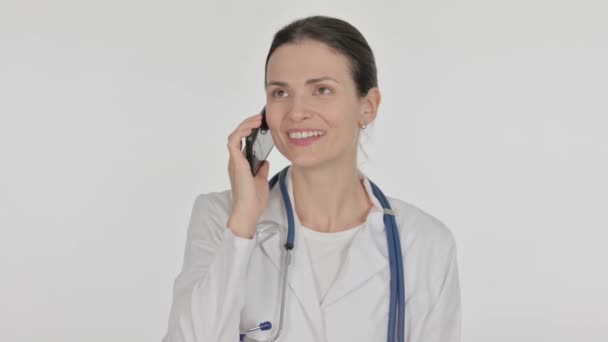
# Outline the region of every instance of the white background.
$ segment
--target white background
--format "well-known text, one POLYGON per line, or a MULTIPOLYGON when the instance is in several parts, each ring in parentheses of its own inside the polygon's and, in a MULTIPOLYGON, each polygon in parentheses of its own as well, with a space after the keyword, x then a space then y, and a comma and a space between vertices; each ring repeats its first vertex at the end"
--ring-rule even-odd
MULTIPOLYGON (((1 1, 0 8, 0 331, 2 341, 159 341, 166 329, 174 278, 180 269, 190 211, 197 193, 228 189, 226 138, 243 117, 257 113, 264 104, 263 64, 274 32, 294 19, 316 13, 344 18, 362 31, 376 55, 383 98, 378 118, 362 142, 369 158, 361 160, 361 169, 389 195, 411 202, 445 222, 456 236, 463 298, 463 341, 608 341, 607 202, 608 148, 608 6, 605 1, 489 0, 381 2, 377 1, 235 2, 113 0, 109 1, 1 1)), ((287 164, 275 150, 271 158, 272 174, 287 164)))

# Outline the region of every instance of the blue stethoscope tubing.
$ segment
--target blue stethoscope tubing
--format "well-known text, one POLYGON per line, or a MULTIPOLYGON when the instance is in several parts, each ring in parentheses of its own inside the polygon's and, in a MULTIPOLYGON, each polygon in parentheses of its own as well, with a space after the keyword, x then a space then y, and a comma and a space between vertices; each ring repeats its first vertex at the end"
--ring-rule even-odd
MULTIPOLYGON (((390 294, 388 327, 387 342, 404 342, 405 338, 405 293, 404 272, 400 240, 395 217, 390 204, 380 189, 370 180, 370 184, 374 195, 382 205, 384 211, 383 218, 385 226, 389 257, 390 279, 390 294)), ((289 165, 273 177, 269 182, 269 188, 272 189, 278 180, 287 216, 288 225, 286 241, 284 246, 288 255, 294 247, 295 231, 295 225, 293 209, 285 180, 289 165)), ((251 329, 247 331, 260 329, 267 330, 271 328, 270 322, 264 322, 257 328, 251 329)), ((242 333, 240 336, 241 341, 248 340, 253 340, 248 338, 242 333)), ((285 294, 283 292, 282 297, 283 303, 281 308, 281 312, 283 311, 284 299, 285 294)), ((278 333, 272 338, 272 342, 278 338, 278 333)), ((280 325, 282 325, 282 313, 281 320, 280 325)))

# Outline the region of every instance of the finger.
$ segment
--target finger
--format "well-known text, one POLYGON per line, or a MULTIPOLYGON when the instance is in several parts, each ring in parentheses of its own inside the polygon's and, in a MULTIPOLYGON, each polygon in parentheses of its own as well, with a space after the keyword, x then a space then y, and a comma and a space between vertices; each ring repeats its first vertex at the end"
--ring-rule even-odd
POLYGON ((228 142, 227 146, 229 150, 230 156, 232 158, 237 158, 241 159, 236 155, 244 155, 245 152, 243 148, 243 139, 250 135, 254 128, 245 129, 237 130, 230 135, 228 139, 228 142))
POLYGON ((252 133, 254 129, 258 128, 261 124, 250 123, 249 125, 241 126, 240 126, 231 133, 228 138, 229 141, 242 139, 248 136, 252 133))
POLYGON ((270 168, 268 160, 264 160, 263 164, 262 165, 259 170, 258 175, 257 173, 256 178, 261 178, 265 182, 268 178, 269 170, 270 168))
POLYGON ((245 119, 245 121, 244 119, 238 127, 249 124, 247 123, 252 123, 261 122, 261 115, 258 114, 245 119))
POLYGON ((240 150, 242 147, 242 139, 248 136, 252 133, 254 129, 259 127, 262 124, 259 122, 254 122, 256 121, 252 122, 244 123, 240 126, 231 133, 228 138, 229 145, 232 145, 236 147, 240 150))
POLYGON ((261 115, 255 115, 246 119, 229 135, 227 144, 230 154, 233 158, 236 154, 242 150, 242 139, 250 135, 254 129, 261 125, 261 115))
POLYGON ((243 129, 254 128, 260 127, 262 123, 261 120, 262 119, 254 119, 252 120, 247 120, 241 123, 235 130, 239 130, 243 129))
POLYGON ((232 147, 236 148, 240 151, 242 147, 242 139, 245 138, 251 134, 255 128, 251 127, 247 128, 244 128, 238 129, 231 133, 228 138, 228 144, 229 148, 232 147))
POLYGON ((237 141, 246 137, 252 133, 255 128, 257 128, 258 127, 254 124, 250 124, 247 126, 240 126, 233 131, 228 137, 229 142, 230 141, 237 141))

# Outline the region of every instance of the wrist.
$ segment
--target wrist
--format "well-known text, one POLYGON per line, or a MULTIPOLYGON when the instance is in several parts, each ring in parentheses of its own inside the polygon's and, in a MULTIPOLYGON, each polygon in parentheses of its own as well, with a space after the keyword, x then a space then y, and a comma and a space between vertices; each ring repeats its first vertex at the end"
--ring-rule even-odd
POLYGON ((230 217, 227 223, 227 227, 231 230, 234 235, 243 238, 247 239, 251 239, 253 237, 253 233, 254 229, 247 229, 250 225, 232 217, 230 217))

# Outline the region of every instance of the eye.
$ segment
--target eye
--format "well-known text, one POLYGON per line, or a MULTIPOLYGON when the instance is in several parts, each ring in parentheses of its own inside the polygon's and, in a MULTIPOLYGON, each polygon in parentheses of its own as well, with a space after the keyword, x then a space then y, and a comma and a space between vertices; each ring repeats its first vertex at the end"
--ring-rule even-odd
POLYGON ((281 95, 277 96, 277 94, 281 93, 285 93, 286 95, 286 92, 285 91, 281 89, 277 89, 272 92, 272 96, 275 97, 284 97, 281 95))
POLYGON ((324 86, 317 88, 318 90, 321 94, 322 95, 328 94, 332 92, 333 91, 329 88, 327 87, 322 87, 324 86))

